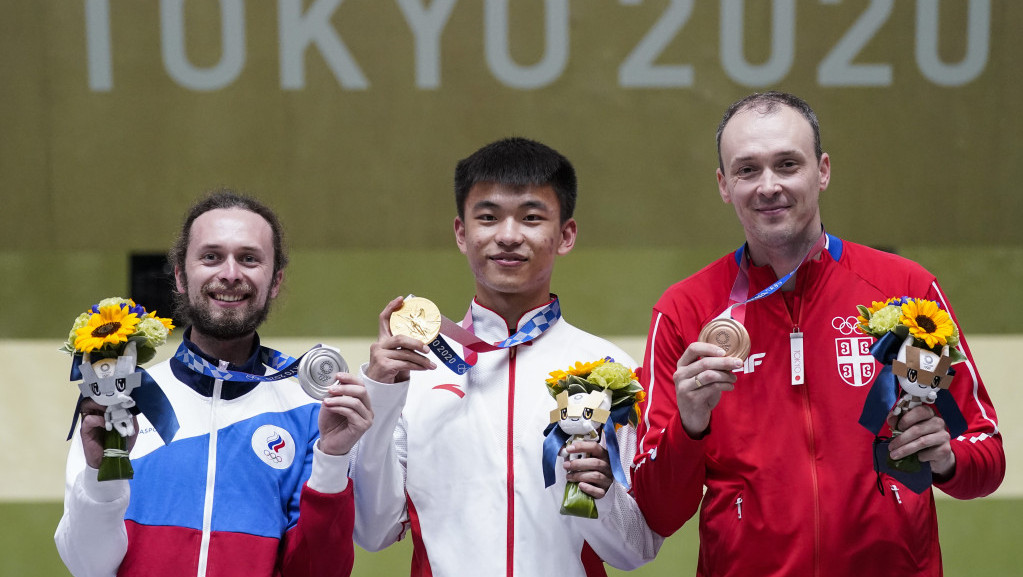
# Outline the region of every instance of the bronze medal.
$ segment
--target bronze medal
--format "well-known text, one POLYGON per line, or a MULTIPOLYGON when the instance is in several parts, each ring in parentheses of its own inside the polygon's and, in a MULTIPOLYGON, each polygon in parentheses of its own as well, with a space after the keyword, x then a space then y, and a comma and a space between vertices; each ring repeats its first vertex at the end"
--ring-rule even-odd
POLYGON ((436 305, 426 298, 410 296, 404 300, 402 306, 391 314, 389 322, 391 334, 408 336, 427 344, 432 342, 439 336, 442 320, 441 313, 436 305))
POLYGON ((731 318, 724 318, 720 317, 712 320, 704 326, 698 338, 702 342, 709 343, 721 347, 727 355, 745 361, 751 349, 751 342, 748 332, 742 324, 731 318))
POLYGON ((320 400, 326 397, 328 388, 336 382, 334 376, 337 372, 348 372, 348 365, 340 353, 330 348, 321 346, 311 350, 303 356, 299 364, 297 377, 302 388, 310 397, 320 400))

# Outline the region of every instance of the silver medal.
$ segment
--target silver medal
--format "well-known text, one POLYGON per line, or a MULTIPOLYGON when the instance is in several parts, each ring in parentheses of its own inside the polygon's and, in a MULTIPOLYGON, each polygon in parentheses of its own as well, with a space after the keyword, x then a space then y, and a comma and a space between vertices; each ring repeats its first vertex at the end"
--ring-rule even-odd
POLYGON ((297 376, 302 389, 311 397, 320 401, 325 397, 330 386, 336 382, 334 375, 339 372, 348 372, 348 366, 341 354, 333 349, 321 346, 311 350, 303 356, 299 364, 297 376))

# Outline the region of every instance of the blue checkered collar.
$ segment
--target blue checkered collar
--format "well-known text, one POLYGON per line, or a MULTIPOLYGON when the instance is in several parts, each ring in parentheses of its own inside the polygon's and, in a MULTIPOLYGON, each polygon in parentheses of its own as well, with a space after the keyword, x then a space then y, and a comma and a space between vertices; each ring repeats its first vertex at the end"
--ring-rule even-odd
MULTIPOLYGON (((214 379, 192 370, 176 357, 171 357, 170 366, 175 377, 201 395, 211 398, 213 391, 214 379)), ((228 364, 229 370, 261 375, 266 374, 266 368, 262 363, 260 357, 260 340, 257 333, 254 339, 252 351, 248 360, 242 365, 228 364)), ((240 397, 254 389, 259 383, 253 383, 233 381, 224 381, 221 394, 221 398, 228 400, 240 397)), ((192 352, 206 360, 215 366, 219 366, 220 360, 206 354, 190 340, 191 325, 183 333, 183 344, 192 352)))
POLYGON ((472 317, 472 332, 481 340, 491 343, 497 343, 504 340, 519 331, 534 332, 538 335, 542 331, 556 324, 561 317, 559 300, 557 296, 552 294, 550 300, 542 305, 523 313, 518 320, 514 331, 509 327, 502 316, 494 311, 480 304, 474 297, 470 309, 472 317))

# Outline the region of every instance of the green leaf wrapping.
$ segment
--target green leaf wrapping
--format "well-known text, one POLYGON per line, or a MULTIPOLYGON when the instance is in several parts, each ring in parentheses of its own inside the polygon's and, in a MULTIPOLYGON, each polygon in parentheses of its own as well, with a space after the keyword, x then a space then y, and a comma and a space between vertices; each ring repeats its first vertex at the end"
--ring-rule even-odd
POLYGON ((887 459, 887 463, 890 468, 900 471, 910 473, 920 472, 921 466, 917 452, 908 456, 896 460, 889 458, 887 459))
POLYGON ((567 482, 560 511, 561 514, 594 519, 598 518, 598 513, 596 503, 593 497, 583 492, 579 487, 578 482, 567 482))
POLYGON ((121 451, 127 454, 127 439, 121 436, 119 432, 113 429, 105 432, 104 441, 104 453, 98 472, 98 481, 125 479, 133 479, 133 469, 131 465, 130 460, 127 456, 115 457, 105 455, 110 450, 121 451))

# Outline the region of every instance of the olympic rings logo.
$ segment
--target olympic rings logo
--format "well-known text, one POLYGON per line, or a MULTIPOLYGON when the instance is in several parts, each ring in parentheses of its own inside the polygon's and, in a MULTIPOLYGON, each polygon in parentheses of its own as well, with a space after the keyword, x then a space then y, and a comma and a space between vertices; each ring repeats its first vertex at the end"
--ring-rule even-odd
POLYGON ((277 453, 271 451, 267 449, 264 449, 263 452, 267 459, 280 463, 283 461, 283 457, 282 457, 277 453))
POLYGON ((856 333, 863 334, 858 325, 857 318, 852 316, 848 317, 835 317, 832 322, 833 328, 841 332, 842 335, 850 335, 856 333))

